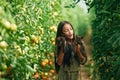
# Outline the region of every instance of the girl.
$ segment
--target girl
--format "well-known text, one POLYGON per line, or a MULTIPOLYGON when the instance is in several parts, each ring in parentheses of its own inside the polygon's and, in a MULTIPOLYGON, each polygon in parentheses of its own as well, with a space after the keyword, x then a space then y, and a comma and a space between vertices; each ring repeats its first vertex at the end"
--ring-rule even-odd
POLYGON ((58 73, 58 80, 78 80, 79 76, 80 66, 80 64, 85 64, 87 60, 87 58, 84 47, 82 43, 82 37, 80 37, 76 35, 75 36, 75 32, 73 26, 67 21, 63 21, 61 22, 60 22, 57 29, 56 42, 55 60, 55 63, 56 73, 58 73))

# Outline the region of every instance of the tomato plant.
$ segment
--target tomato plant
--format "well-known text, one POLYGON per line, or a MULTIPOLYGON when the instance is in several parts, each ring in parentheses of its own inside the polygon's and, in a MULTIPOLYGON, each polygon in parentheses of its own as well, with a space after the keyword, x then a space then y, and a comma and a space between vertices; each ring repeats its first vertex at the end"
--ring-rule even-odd
POLYGON ((56 30, 56 25, 60 19, 60 15, 58 15, 60 12, 60 1, 52 0, 24 0, 26 1, 20 0, 15 1, 13 0, 4 0, 0 2, 0 48, 0 78, 9 79, 18 79, 16 80, 30 79, 28 80, 34 79, 38 80, 38 79, 42 80, 46 80, 50 78, 55 78, 54 73, 55 75, 54 68, 54 59, 53 61, 54 55, 54 51, 55 39, 54 41, 56 30))

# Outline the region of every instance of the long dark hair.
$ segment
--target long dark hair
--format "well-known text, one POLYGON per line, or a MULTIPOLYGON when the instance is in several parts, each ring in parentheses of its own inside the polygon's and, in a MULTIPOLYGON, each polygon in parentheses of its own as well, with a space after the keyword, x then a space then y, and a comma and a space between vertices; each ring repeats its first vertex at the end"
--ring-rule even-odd
POLYGON ((59 45, 63 47, 64 48, 63 51, 65 55, 64 56, 63 64, 65 64, 70 65, 70 61, 71 53, 72 52, 70 46, 70 45, 63 43, 67 40, 66 39, 62 34, 63 34, 62 30, 65 24, 70 24, 71 28, 72 26, 73 32, 73 42, 75 39, 75 34, 74 29, 71 23, 67 21, 61 21, 58 25, 56 37, 56 45, 57 49, 56 47, 57 52, 56 50, 56 55, 58 55, 60 51, 60 49, 59 45), (59 37, 60 40, 58 40, 59 37), (62 42, 62 43, 61 44, 61 42, 62 42))

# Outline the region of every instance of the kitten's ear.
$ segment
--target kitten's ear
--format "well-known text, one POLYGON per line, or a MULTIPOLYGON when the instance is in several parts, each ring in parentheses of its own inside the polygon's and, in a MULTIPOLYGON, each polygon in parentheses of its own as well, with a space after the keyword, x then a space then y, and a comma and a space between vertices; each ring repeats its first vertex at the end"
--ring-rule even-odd
POLYGON ((57 40, 57 45, 60 46, 65 46, 66 44, 66 42, 65 37, 58 37, 57 40))
POLYGON ((83 39, 84 38, 80 36, 76 36, 76 43, 81 44, 83 44, 81 42, 83 39))
POLYGON ((77 39, 82 40, 83 40, 83 36, 76 36, 77 39))

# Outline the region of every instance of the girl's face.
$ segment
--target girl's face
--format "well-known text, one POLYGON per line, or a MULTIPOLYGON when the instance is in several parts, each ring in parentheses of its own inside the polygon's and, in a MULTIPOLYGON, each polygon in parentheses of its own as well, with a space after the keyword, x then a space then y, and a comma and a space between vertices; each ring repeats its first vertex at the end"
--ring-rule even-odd
POLYGON ((63 36, 64 36, 69 39, 73 39, 73 29, 70 24, 66 24, 63 26, 62 33, 63 31, 63 36))

